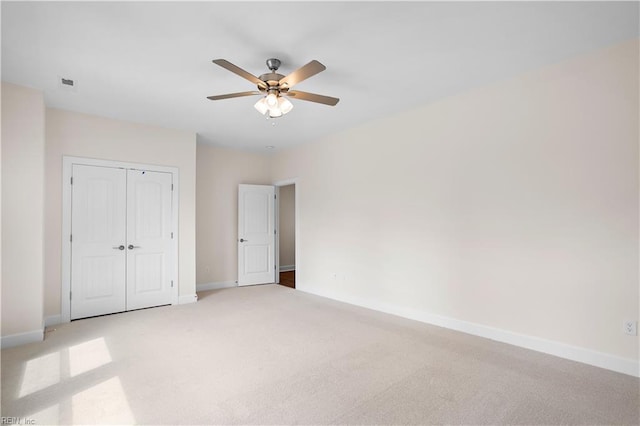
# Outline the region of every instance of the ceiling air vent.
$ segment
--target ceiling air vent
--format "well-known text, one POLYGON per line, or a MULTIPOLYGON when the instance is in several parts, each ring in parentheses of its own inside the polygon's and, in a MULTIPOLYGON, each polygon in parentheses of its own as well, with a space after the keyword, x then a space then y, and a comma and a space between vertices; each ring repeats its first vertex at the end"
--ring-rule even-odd
POLYGON ((66 78, 64 77, 58 76, 58 86, 62 89, 68 91, 77 91, 77 82, 70 78, 66 78))

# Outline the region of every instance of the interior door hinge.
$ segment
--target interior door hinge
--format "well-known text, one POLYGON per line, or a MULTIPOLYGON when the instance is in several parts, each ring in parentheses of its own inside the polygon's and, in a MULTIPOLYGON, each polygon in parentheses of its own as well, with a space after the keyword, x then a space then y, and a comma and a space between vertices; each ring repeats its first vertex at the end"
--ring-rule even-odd
POLYGON ((172 289, 174 285, 174 281, 172 280, 171 280, 171 285, 172 289))
POLYGON ((70 184, 73 185, 73 177, 71 177, 70 180, 70 184))
POLYGON ((70 242, 72 242, 72 234, 70 234, 70 242))
POLYGON ((172 231, 171 233, 171 239, 175 238, 174 237, 174 233, 172 231))
POLYGON ((173 192, 174 188, 174 186, 172 183, 171 185, 171 189, 173 192))
POLYGON ((278 198, 277 197, 276 193, 275 195, 274 193, 274 199, 278 198))
POLYGON ((70 300, 72 300, 72 292, 70 292, 70 300))

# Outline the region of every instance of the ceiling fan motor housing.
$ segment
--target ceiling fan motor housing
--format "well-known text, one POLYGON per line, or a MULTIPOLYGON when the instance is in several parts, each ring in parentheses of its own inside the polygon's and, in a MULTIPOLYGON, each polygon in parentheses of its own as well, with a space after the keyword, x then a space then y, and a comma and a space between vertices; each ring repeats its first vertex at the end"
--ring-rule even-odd
POLYGON ((263 92, 286 92, 288 88, 279 86, 279 81, 285 76, 276 72, 281 65, 281 61, 275 58, 271 58, 266 60, 267 65, 271 71, 270 73, 266 73, 259 76, 259 79, 267 84, 267 87, 263 87, 260 85, 258 85, 258 89, 263 92))
POLYGON ((281 87, 279 87, 279 82, 284 76, 278 73, 273 72, 260 75, 258 78, 262 81, 266 83, 268 87, 263 89, 259 84, 258 86, 258 90, 265 91, 271 89, 284 89, 281 87))

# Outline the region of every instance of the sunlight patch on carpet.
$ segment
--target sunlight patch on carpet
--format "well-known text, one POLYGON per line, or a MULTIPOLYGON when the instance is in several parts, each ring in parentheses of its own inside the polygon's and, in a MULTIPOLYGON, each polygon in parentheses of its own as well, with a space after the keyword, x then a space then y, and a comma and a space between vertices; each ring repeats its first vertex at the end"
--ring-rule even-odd
POLYGON ((136 422, 119 378, 114 377, 105 381, 86 390, 76 394, 72 398, 73 424, 133 424, 136 422))
POLYGON ((73 377, 107 364, 111 362, 112 359, 104 338, 98 338, 70 347, 69 350, 69 362, 70 376, 73 377))
POLYGON ((27 361, 25 365, 25 369, 18 397, 23 397, 44 389, 60 382, 60 363, 61 361, 60 352, 53 352, 27 361))

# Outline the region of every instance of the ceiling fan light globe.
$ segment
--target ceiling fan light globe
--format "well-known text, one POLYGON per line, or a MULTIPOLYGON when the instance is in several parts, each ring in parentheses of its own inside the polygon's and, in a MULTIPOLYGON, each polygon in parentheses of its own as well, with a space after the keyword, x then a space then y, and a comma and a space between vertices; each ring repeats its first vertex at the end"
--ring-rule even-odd
POLYGON ((283 97, 279 97, 281 98, 278 98, 278 106, 282 114, 286 114, 292 110, 293 108, 293 104, 287 99, 283 97))
POLYGON ((266 114, 268 110, 268 106, 266 104, 265 98, 263 97, 258 100, 254 106, 258 112, 259 112, 263 115, 265 115, 266 114))
POLYGON ((277 95, 273 93, 269 93, 266 97, 265 100, 267 107, 271 109, 274 108, 278 107, 278 99, 277 95))
POLYGON ((269 117, 271 118, 275 118, 280 117, 284 114, 283 113, 278 107, 269 109, 269 117))

